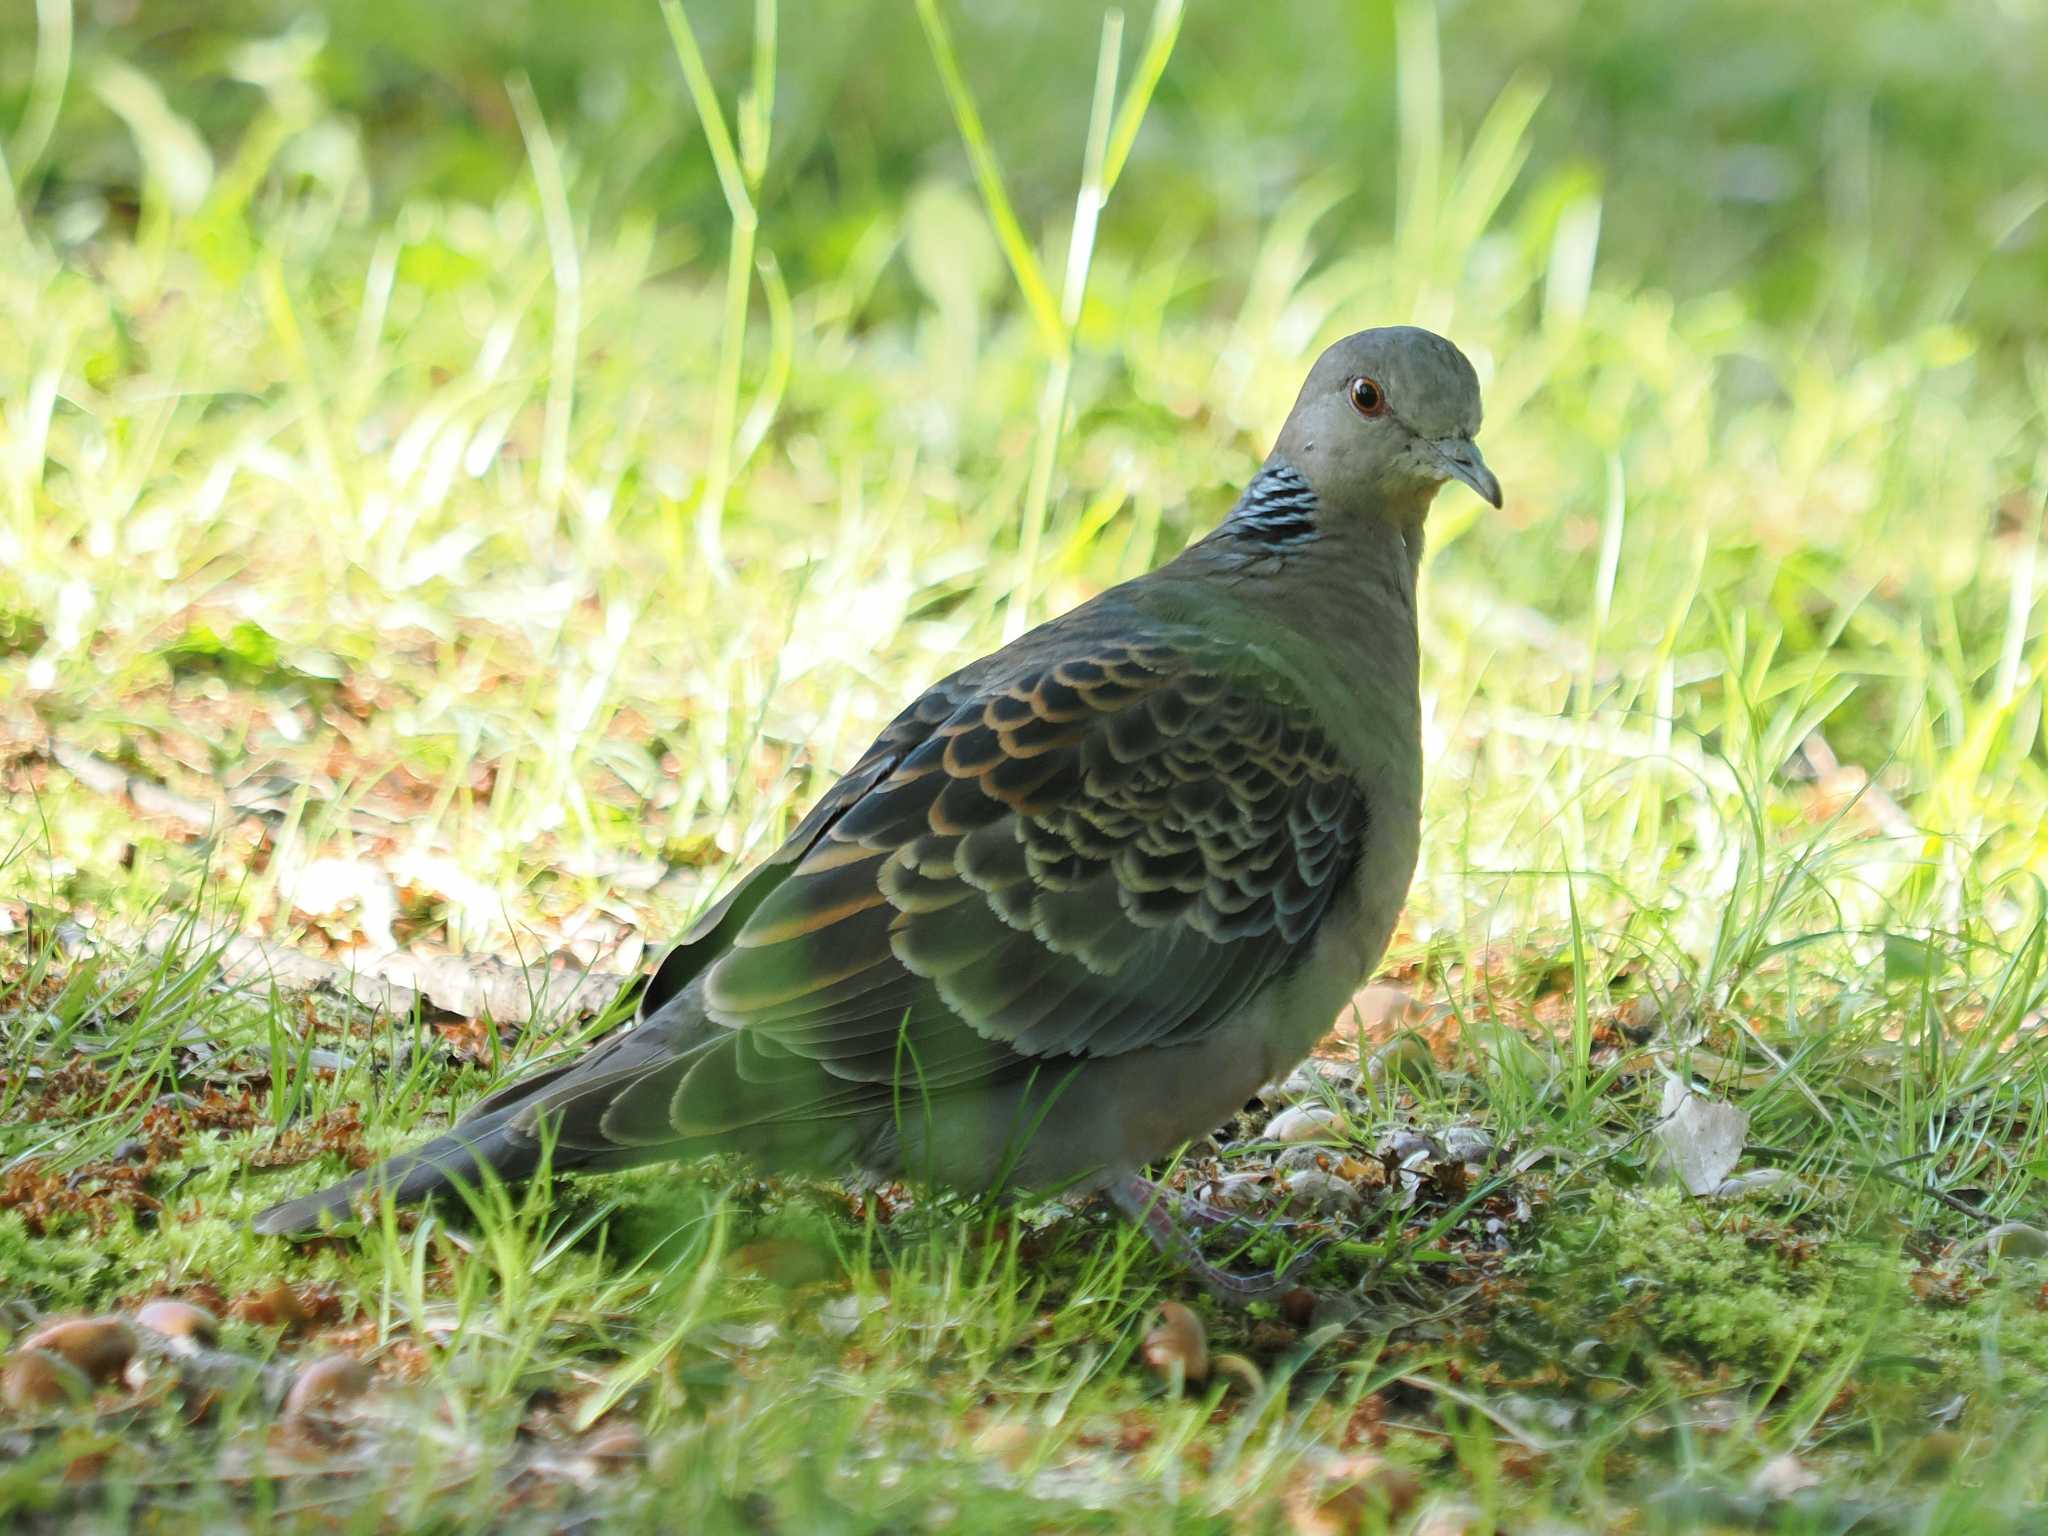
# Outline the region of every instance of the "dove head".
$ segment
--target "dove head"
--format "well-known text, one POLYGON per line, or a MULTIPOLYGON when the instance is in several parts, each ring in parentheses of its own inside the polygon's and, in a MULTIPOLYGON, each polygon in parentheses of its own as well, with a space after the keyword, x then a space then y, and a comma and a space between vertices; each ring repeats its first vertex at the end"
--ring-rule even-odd
POLYGON ((1373 512, 1401 521, 1419 520, 1443 483, 1456 479, 1497 508, 1502 504, 1501 488, 1474 443, 1483 415, 1477 377, 1471 364, 1453 343, 1427 330, 1402 326, 1360 331, 1329 346, 1315 363, 1276 442, 1272 458, 1301 474, 1322 506, 1340 515, 1373 512))

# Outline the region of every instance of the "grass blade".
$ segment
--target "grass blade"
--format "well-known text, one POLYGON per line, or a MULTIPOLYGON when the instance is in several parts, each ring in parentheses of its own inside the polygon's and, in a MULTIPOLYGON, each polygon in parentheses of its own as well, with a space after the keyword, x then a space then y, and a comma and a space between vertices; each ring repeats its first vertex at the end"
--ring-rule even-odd
POLYGON ((1101 178, 1105 199, 1117 184, 1149 108, 1153 96, 1175 48, 1184 15, 1184 0, 1161 0, 1155 8, 1144 51, 1111 132, 1101 178))
POLYGON ((552 353, 543 430, 540 496, 549 507, 558 507, 565 480, 570 426, 574 403, 582 297, 581 263, 559 157, 529 81, 522 74, 508 81, 507 89, 527 150, 541 204, 556 292, 552 353))
POLYGON ((1069 345, 1059 310, 1035 253, 1016 216, 1004 183, 1002 172, 972 94, 960 69, 949 32, 934 0, 917 0, 917 9, 957 127, 998 240, 1038 330, 1041 343, 1050 357, 1060 359, 1069 345))

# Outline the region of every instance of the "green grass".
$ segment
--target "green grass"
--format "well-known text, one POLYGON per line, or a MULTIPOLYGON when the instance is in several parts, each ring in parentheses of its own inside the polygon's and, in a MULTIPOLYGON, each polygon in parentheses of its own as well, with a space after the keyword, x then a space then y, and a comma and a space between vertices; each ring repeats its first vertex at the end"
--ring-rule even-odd
POLYGON ((946 4, 872 8, 859 62, 801 7, 593 6, 591 18, 351 6, 315 30, 257 3, 122 24, 51 1, 0 49, 0 1037, 0 1322, 185 1293, 232 1305, 284 1278, 322 1306, 305 1327, 229 1322, 228 1348, 292 1363, 337 1348, 376 1362, 376 1411, 339 1445, 294 1446, 258 1387, 229 1391, 203 1422, 111 1390, 89 1412, 0 1418, 0 1511, 19 1526, 489 1526, 832 1530, 1315 1530, 1312 1505, 1362 1452, 1414 1470, 1423 1494, 1392 1530, 2021 1530, 2048 1489, 2048 1290, 2029 1259, 1985 1247, 1994 1223, 2048 1224, 2042 620, 2035 588, 2048 452, 2037 47, 2024 7, 1578 9, 1301 6, 1254 34, 1212 7, 1015 22, 946 4), (1315 1276, 1341 1304, 1309 1321, 1218 1313, 1105 1216, 767 1184, 735 1164, 482 1195, 480 1207, 295 1250, 246 1233, 260 1206, 414 1139, 501 1077, 596 1027, 546 1006, 532 1027, 388 1013, 218 977, 204 935, 232 927, 340 960, 395 946, 628 973, 775 839, 908 693, 1018 627, 1162 560, 1229 505, 1321 341, 1363 324, 1413 319, 1450 333, 1480 365, 1506 512, 1448 493, 1433 518, 1423 617, 1430 784, 1422 865, 1388 970, 1428 1005, 1435 1067, 1354 1107, 1354 1153, 1408 1128, 1481 1127, 1505 1151, 1491 1176, 1368 1201, 1315 1276), (1787 1177, 1739 1201, 1685 1198, 1650 1151, 1664 1078, 1689 1069, 1752 1116, 1745 1164, 1787 1177), (1174 1396, 1141 1360, 1159 1299, 1190 1301, 1250 1374, 1174 1396), (222 811, 208 832, 74 777, 52 744, 222 811), (620 1424, 631 1454, 594 1458, 591 1434, 620 1424))

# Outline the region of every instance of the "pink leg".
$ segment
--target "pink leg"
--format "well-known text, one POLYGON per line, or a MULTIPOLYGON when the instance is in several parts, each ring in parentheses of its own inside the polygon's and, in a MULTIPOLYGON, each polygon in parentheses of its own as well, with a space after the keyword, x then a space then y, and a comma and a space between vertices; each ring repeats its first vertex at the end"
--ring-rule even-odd
MULTIPOLYGON (((1136 1174, 1114 1178, 1103 1191, 1119 1210, 1141 1228, 1163 1256, 1188 1273, 1220 1300, 1236 1305, 1275 1300, 1297 1287, 1300 1277, 1331 1238, 1317 1240, 1282 1269, 1241 1274, 1222 1269, 1205 1258, 1190 1237, 1176 1223, 1171 1212, 1178 1199, 1173 1193, 1136 1174)), ((1199 1210, 1195 1220, 1209 1226, 1237 1219, 1194 1201, 1199 1210)))

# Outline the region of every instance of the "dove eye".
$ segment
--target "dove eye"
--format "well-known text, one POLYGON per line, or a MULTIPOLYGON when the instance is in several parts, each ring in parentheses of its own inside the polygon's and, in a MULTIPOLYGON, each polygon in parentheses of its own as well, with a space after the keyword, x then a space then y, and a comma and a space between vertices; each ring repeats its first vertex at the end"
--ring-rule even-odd
POLYGON ((1386 399, 1383 391, 1377 382, 1367 377, 1361 376, 1352 379, 1348 386, 1348 400, 1361 417, 1372 418, 1383 414, 1386 409, 1386 399))

